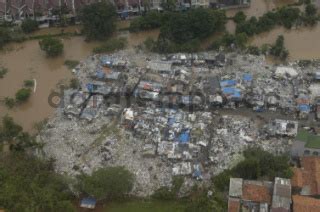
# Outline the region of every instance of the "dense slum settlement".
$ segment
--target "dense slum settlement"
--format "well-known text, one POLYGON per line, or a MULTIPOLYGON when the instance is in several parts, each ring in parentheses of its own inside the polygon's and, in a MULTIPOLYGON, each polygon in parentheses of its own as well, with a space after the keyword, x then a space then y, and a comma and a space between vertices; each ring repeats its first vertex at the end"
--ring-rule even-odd
MULTIPOLYGON (((121 131, 122 138, 139 143, 132 144, 141 156, 139 160, 152 161, 156 158, 170 168, 170 176, 183 175, 191 179, 206 181, 238 161, 242 151, 250 146, 259 146, 270 152, 279 153, 290 151, 292 140, 300 131, 299 122, 319 117, 320 111, 319 91, 320 91, 319 73, 314 69, 306 71, 296 64, 288 66, 268 66, 260 56, 225 54, 214 52, 207 52, 195 54, 152 55, 129 55, 124 51, 108 55, 94 55, 81 62, 73 71, 80 84, 80 88, 65 90, 63 104, 59 110, 63 116, 54 127, 64 129, 62 120, 70 120, 77 125, 84 123, 82 129, 91 127, 90 136, 84 135, 85 130, 74 131, 82 137, 87 138, 86 143, 82 142, 80 146, 74 142, 63 143, 58 137, 68 137, 72 135, 71 131, 56 133, 52 127, 50 136, 46 136, 48 154, 57 159, 58 168, 64 172, 75 172, 75 166, 88 172, 101 164, 82 165, 78 158, 89 155, 107 133, 98 136, 95 140, 93 135, 108 124, 121 131), (58 154, 58 147, 70 151, 66 157, 70 164, 63 162, 63 157, 58 154), (51 136, 55 133, 57 137, 51 136)), ((304 143, 294 143, 300 147, 294 154, 304 154, 304 143)), ((265 204, 258 207, 269 207, 273 205, 271 196, 265 204)), ((133 159, 124 165, 128 165, 135 162, 133 159)), ((94 161, 100 156, 96 153, 94 161)), ((116 147, 118 141, 112 141, 116 147)), ((119 162, 115 158, 114 163, 119 162)))

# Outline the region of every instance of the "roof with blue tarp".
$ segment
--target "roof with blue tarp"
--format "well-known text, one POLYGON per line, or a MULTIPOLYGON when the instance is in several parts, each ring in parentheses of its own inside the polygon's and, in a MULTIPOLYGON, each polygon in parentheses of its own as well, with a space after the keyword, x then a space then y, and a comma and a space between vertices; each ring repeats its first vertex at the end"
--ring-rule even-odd
POLYGON ((80 206, 84 208, 88 208, 92 209, 95 208, 96 202, 97 202, 95 198, 89 197, 87 198, 83 198, 81 201, 80 206))
POLYGON ((226 87, 235 86, 237 84, 236 80, 224 80, 220 81, 220 86, 222 87, 226 87))
POLYGON ((298 106, 299 111, 304 112, 310 112, 310 106, 305 104, 302 104, 298 106))
POLYGON ((97 70, 96 73, 96 77, 100 79, 104 79, 105 77, 105 73, 103 71, 99 70, 97 70))
POLYGON ((182 132, 179 137, 179 143, 184 143, 182 144, 187 143, 190 141, 190 131, 188 130, 186 130, 182 132))
POLYGON ((198 178, 202 177, 202 174, 200 169, 199 166, 196 166, 194 170, 193 175, 194 177, 198 178))
POLYGON ((171 126, 175 123, 175 118, 174 117, 170 117, 169 119, 168 117, 168 125, 171 126))
POLYGON ((113 64, 113 60, 109 57, 105 55, 106 56, 102 56, 101 55, 100 60, 103 66, 104 65, 111 66, 113 64))
POLYGON ((86 86, 89 92, 92 92, 94 89, 94 85, 92 83, 88 83, 87 85, 86 83, 86 86))
POLYGON ((249 74, 247 73, 243 75, 243 80, 247 82, 251 82, 253 79, 253 78, 252 74, 249 74))
POLYGON ((235 98, 241 98, 241 93, 240 89, 232 87, 226 87, 222 89, 222 93, 228 96, 228 97, 235 98))

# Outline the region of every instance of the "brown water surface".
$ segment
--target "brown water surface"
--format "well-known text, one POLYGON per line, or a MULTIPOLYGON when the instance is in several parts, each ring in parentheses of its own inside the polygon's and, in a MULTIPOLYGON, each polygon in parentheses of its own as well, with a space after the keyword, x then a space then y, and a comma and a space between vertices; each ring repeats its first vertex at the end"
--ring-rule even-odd
POLYGON ((252 40, 251 44, 255 45, 260 46, 266 43, 270 44, 274 43, 279 35, 283 35, 285 39, 285 45, 289 52, 289 60, 293 61, 301 59, 320 59, 320 43, 318 40, 320 37, 320 24, 316 27, 312 28, 308 28, 304 27, 299 29, 295 29, 287 30, 282 27, 279 27, 269 32, 263 33, 254 37, 252 40))
POLYGON ((37 40, 33 40, 22 43, 6 45, 6 49, 11 49, 8 51, 4 51, 0 52, 0 64, 7 68, 9 70, 3 79, 0 79, 0 97, 14 97, 16 91, 22 87, 24 80, 35 79, 36 81, 36 90, 28 101, 18 106, 13 109, 9 110, 2 104, 0 106, 0 116, 7 114, 13 117, 16 122, 23 126, 25 130, 30 131, 35 123, 40 121, 46 118, 52 114, 54 110, 48 103, 48 97, 51 91, 56 88, 57 84, 63 81, 68 84, 69 81, 72 76, 71 71, 66 68, 63 64, 66 59, 80 60, 83 59, 91 53, 93 47, 97 45, 96 43, 86 43, 82 37, 71 37, 73 38, 63 40, 64 46, 65 46, 63 55, 56 58, 47 58, 44 53, 40 50, 39 45, 37 40))

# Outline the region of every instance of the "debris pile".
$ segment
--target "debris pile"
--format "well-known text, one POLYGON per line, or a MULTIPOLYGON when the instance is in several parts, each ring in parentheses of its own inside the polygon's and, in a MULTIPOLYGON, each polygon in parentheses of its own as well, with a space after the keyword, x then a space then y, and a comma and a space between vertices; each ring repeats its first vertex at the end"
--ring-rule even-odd
POLYGON ((74 176, 82 172, 90 173, 97 168, 107 166, 124 166, 136 175, 137 180, 133 192, 137 195, 144 196, 152 194, 158 187, 171 185, 172 176, 181 175, 192 182, 200 181, 204 183, 209 182, 211 177, 232 166, 241 159, 241 152, 249 146, 258 146, 273 153, 281 153, 289 150, 290 139, 297 135, 298 125, 296 118, 307 119, 315 112, 320 114, 317 73, 315 69, 303 70, 296 64, 285 67, 275 67, 267 65, 263 58, 250 55, 239 55, 210 52, 195 54, 178 54, 163 56, 152 54, 147 57, 142 53, 133 54, 128 50, 109 55, 95 55, 88 58, 75 69, 74 73, 81 85, 79 90, 65 89, 62 103, 54 118, 50 120, 46 128, 39 136, 39 141, 44 143, 43 153, 48 157, 56 158, 56 171, 74 176))

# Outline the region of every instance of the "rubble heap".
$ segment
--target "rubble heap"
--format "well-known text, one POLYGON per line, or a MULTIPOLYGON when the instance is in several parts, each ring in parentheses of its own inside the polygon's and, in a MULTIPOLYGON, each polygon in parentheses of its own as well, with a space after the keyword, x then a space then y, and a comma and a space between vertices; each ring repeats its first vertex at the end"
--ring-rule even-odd
POLYGON ((142 196, 151 195, 158 187, 171 185, 172 176, 183 175, 192 185, 196 180, 207 183, 211 177, 232 166, 241 159, 242 150, 250 146, 259 146, 271 152, 278 153, 289 151, 290 138, 297 134, 298 124, 295 118, 308 118, 312 112, 318 110, 316 89, 311 89, 318 85, 314 68, 308 72, 293 64, 288 67, 277 67, 269 66, 264 62, 264 58, 248 55, 226 55, 210 52, 195 54, 176 54, 163 57, 155 54, 147 57, 141 53, 134 54, 128 51, 123 51, 110 55, 95 55, 86 59, 73 71, 82 86, 77 90, 68 89, 64 91, 63 101, 54 118, 49 121, 45 130, 39 134, 38 140, 44 144, 43 152, 46 157, 53 157, 56 161, 56 171, 74 176, 81 172, 90 173, 97 168, 107 166, 124 166, 136 175, 136 181, 133 193, 142 196), (288 118, 279 120, 280 114, 288 118), (272 119, 272 112, 277 119, 272 119), (265 118, 265 111, 269 111, 265 118))

